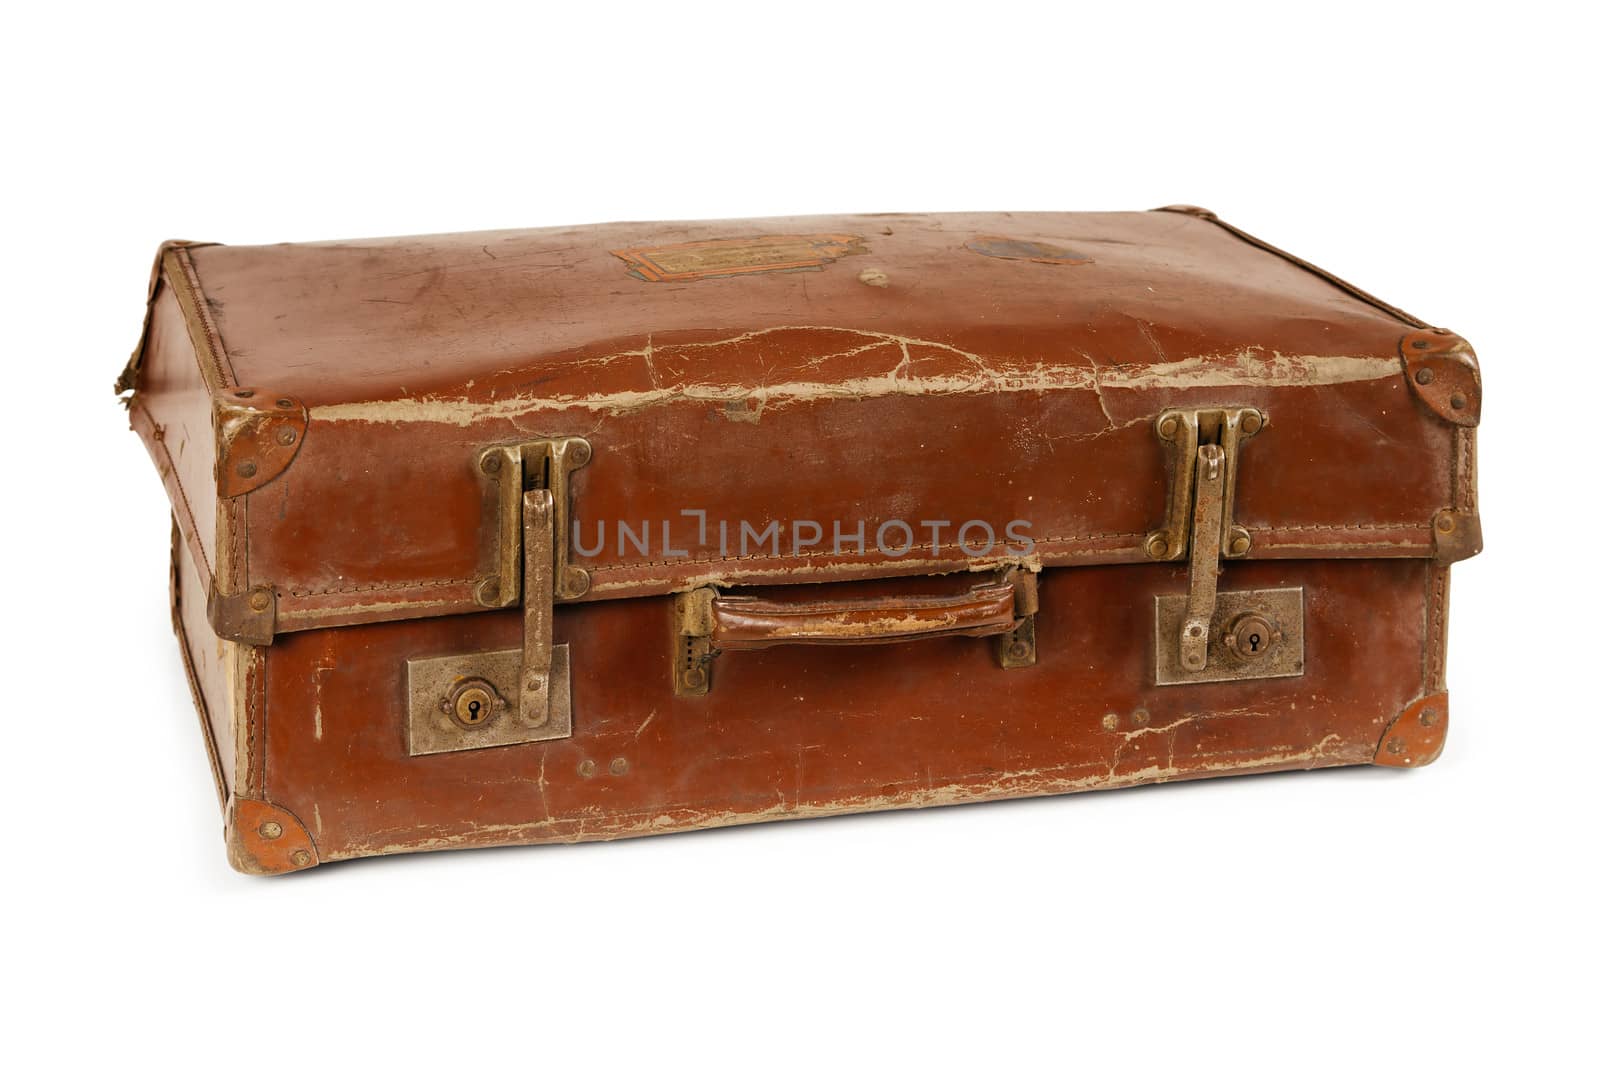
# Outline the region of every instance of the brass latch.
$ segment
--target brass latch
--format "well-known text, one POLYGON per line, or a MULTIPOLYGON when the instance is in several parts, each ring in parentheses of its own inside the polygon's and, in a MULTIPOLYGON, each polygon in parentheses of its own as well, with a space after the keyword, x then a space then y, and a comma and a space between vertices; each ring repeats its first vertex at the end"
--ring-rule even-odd
POLYGON ((1159 685, 1297 675, 1303 673, 1302 595, 1300 588, 1218 593, 1220 560, 1246 558, 1252 545, 1249 531, 1233 522, 1240 443, 1261 431, 1267 420, 1255 407, 1164 412, 1156 421, 1157 435, 1174 450, 1174 474, 1165 525, 1145 538, 1146 554, 1155 561, 1189 560, 1187 595, 1156 597, 1156 680, 1159 685))
POLYGON ((491 480, 496 520, 496 571, 478 581, 474 597, 485 607, 509 607, 520 599, 523 607, 523 647, 408 661, 410 752, 414 755, 514 744, 572 736, 568 647, 553 645, 554 601, 582 596, 589 587, 589 573, 569 563, 570 472, 586 464, 593 452, 582 438, 557 438, 486 449, 478 458, 479 470, 491 480))

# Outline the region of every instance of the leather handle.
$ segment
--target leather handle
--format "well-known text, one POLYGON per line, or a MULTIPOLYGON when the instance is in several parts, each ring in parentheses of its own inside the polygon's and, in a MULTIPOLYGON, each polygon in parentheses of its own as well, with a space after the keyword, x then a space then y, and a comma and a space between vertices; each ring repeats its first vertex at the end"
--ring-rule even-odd
POLYGON ((717 596, 710 601, 710 644, 715 651, 757 650, 790 644, 837 645, 881 644, 946 636, 983 637, 1012 632, 1021 623, 1016 586, 1009 582, 987 581, 952 594, 884 596, 870 598, 793 601, 753 596, 717 596))

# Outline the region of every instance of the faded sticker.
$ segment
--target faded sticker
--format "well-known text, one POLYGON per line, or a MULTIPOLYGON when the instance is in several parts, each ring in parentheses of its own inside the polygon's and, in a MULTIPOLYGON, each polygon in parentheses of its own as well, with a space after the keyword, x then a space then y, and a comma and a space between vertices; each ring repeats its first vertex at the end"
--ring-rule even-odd
POLYGON ((646 281, 684 281, 758 273, 816 270, 840 257, 865 253, 867 249, 862 237, 848 234, 801 234, 797 235, 770 235, 722 239, 611 251, 628 265, 630 276, 646 281))
POLYGON ((1048 264, 1080 265, 1094 262, 1091 258, 1067 248, 1040 241, 1023 240, 996 236, 980 236, 967 241, 965 246, 970 250, 989 257, 1018 260, 1048 264))

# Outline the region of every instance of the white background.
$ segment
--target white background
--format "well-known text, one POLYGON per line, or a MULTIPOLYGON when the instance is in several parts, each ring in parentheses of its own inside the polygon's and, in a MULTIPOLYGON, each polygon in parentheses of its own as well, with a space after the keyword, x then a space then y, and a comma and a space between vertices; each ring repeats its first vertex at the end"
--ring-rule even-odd
POLYGON ((1592 33, 1562 22, 1564 5, 1267 5, 1254 9, 1098 4, 650 4, 349 6, 329 3, 28 5, 7 14, 4 77, 5 520, 4 939, 4 1040, 13 1063, 151 1053, 171 1062, 498 1061, 948 1062, 1217 1060, 1233 1062, 1594 1061, 1595 646, 1594 104, 1592 33), (149 259, 163 237, 248 243, 603 221, 856 211, 1134 209, 1195 202, 1473 340, 1486 371, 1481 479, 1488 552, 1457 568, 1451 655, 1452 733, 1443 760, 1422 772, 1328 771, 593 845, 360 861, 275 880, 246 879, 225 864, 212 788, 166 614, 167 509, 159 483, 110 389, 139 328, 149 259))

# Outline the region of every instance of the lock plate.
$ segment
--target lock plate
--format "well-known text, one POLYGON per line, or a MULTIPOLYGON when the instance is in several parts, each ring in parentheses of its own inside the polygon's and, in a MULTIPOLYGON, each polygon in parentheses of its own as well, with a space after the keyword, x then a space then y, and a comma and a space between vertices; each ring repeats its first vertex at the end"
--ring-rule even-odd
MULTIPOLYGON (((1182 594, 1156 596, 1155 645, 1156 682, 1157 686, 1301 676, 1305 672, 1303 590, 1295 588, 1217 592, 1214 619, 1207 641, 1205 666, 1199 670, 1186 669, 1181 662, 1183 629, 1189 614, 1189 596, 1182 594), (1237 622, 1254 615, 1275 630, 1266 649, 1232 649, 1227 642, 1237 622)), ((1245 633, 1253 634, 1257 629, 1254 618, 1245 633)))
POLYGON ((552 649, 547 714, 541 701, 530 700, 532 714, 523 706, 521 685, 523 649, 515 648, 475 654, 414 659, 407 662, 409 719, 408 742, 411 756, 504 746, 570 737, 572 732, 568 645, 556 645, 552 649), (449 700, 468 679, 481 679, 503 697, 506 704, 481 725, 463 726, 453 715, 449 700))

